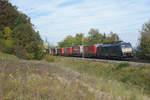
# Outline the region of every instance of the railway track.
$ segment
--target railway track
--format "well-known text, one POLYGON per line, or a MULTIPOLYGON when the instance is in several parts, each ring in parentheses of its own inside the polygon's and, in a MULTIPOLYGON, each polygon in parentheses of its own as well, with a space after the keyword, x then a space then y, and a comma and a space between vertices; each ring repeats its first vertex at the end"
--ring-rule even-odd
POLYGON ((148 61, 142 60, 138 60, 134 59, 127 61, 113 60, 100 59, 90 58, 81 58, 77 57, 73 57, 71 58, 78 59, 87 59, 89 61, 104 62, 107 63, 113 63, 117 64, 122 63, 128 63, 135 66, 139 67, 146 66, 150 66, 150 62, 148 61))

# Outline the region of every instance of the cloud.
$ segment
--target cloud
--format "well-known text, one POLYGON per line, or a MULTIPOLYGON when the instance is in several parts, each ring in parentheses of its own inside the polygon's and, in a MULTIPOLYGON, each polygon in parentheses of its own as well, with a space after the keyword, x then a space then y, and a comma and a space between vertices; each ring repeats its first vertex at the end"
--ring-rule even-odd
POLYGON ((71 0, 21 0, 14 0, 10 1, 15 5, 18 6, 19 10, 29 15, 31 18, 32 23, 36 26, 37 30, 39 30, 41 35, 43 38, 47 37, 49 42, 50 42, 56 45, 59 41, 63 40, 67 35, 74 35, 81 32, 85 33, 85 35, 87 35, 90 28, 98 28, 101 32, 105 32, 109 33, 111 31, 118 33, 122 40, 129 42, 131 42, 134 46, 137 44, 139 36, 139 32, 138 32, 141 28, 142 25, 150 19, 150 12, 149 14, 150 8, 150 1, 148 0, 104 0, 71 0))

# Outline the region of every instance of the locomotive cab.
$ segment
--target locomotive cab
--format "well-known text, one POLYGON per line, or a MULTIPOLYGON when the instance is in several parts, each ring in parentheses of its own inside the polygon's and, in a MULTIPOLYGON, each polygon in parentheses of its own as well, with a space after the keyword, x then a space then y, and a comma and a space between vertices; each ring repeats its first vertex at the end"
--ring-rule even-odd
POLYGON ((125 42, 121 44, 121 48, 122 52, 123 56, 122 54, 123 58, 132 58, 133 56, 133 51, 132 47, 130 43, 125 43, 125 42))

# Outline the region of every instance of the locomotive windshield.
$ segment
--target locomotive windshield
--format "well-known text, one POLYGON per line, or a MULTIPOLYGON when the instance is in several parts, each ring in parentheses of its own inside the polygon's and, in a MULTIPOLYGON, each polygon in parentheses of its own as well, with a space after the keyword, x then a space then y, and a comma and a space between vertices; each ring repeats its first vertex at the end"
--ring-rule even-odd
POLYGON ((122 43, 122 48, 132 48, 130 43, 124 43, 123 45, 122 43))

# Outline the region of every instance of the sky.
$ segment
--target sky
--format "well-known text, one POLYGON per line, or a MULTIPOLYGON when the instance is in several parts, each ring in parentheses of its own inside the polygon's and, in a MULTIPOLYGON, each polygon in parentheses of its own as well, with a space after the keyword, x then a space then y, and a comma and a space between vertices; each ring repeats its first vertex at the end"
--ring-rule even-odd
POLYGON ((90 29, 93 28, 99 29, 101 33, 105 32, 107 36, 111 30, 112 31, 118 34, 121 39, 126 42, 131 42, 134 47, 138 44, 138 40, 140 36, 140 32, 144 23, 148 22, 150 19, 150 0, 10 0, 10 2, 18 7, 18 10, 26 14, 31 18, 31 22, 35 25, 36 29, 40 32, 40 34, 43 39, 47 38, 48 41, 53 45, 57 45, 57 43, 63 40, 67 35, 71 35, 75 37, 76 33, 84 33, 85 36, 87 36, 90 29))

